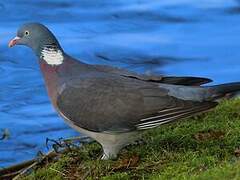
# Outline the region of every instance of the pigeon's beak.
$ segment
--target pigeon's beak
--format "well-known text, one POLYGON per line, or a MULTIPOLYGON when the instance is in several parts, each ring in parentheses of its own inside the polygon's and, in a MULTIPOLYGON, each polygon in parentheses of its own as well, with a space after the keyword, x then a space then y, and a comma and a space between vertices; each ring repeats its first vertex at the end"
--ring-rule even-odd
POLYGON ((21 38, 17 36, 11 40, 8 45, 9 47, 13 47, 14 46, 18 43, 21 38))

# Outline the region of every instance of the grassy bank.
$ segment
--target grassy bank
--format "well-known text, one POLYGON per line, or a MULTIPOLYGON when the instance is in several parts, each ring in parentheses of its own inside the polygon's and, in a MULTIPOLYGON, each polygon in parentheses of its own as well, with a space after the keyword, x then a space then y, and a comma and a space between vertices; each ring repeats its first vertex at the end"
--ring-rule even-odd
POLYGON ((158 128, 145 132, 143 136, 143 144, 130 146, 122 150, 119 158, 115 161, 102 161, 97 159, 101 153, 101 149, 99 145, 95 143, 88 144, 79 150, 74 150, 62 155, 60 159, 56 162, 49 163, 36 170, 30 175, 22 179, 85 179, 83 178, 95 179, 163 179, 240 179, 240 100, 234 100, 221 103, 215 110, 193 118, 188 119, 171 124, 162 126, 158 128))

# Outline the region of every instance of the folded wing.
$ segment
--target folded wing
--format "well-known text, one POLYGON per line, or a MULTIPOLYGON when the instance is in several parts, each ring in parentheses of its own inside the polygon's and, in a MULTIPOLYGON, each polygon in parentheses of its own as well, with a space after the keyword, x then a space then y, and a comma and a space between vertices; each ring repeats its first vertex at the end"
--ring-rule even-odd
POLYGON ((199 102, 179 99, 168 94, 169 93, 168 89, 161 88, 157 83, 147 82, 136 79, 118 76, 113 76, 101 74, 99 75, 94 74, 94 77, 90 76, 85 76, 82 78, 72 79, 68 81, 62 86, 62 90, 57 99, 57 107, 63 116, 79 127, 92 131, 99 132, 111 132, 109 133, 126 132, 136 130, 142 130, 156 127, 160 125, 174 121, 210 109, 218 104, 214 102, 199 102))

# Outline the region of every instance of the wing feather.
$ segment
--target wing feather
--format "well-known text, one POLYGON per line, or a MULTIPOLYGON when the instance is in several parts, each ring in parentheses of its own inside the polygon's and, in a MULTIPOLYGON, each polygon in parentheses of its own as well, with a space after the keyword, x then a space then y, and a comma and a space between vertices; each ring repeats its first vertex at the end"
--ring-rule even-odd
POLYGON ((141 123, 137 124, 137 128, 140 130, 142 130, 156 127, 157 126, 168 123, 169 122, 174 121, 178 119, 185 118, 197 113, 205 111, 214 107, 219 103, 216 102, 207 102, 203 103, 199 103, 199 105, 195 105, 191 107, 180 108, 176 107, 175 110, 177 111, 173 112, 170 110, 165 109, 161 111, 159 111, 159 115, 153 116, 154 117, 145 118, 140 120, 141 123))

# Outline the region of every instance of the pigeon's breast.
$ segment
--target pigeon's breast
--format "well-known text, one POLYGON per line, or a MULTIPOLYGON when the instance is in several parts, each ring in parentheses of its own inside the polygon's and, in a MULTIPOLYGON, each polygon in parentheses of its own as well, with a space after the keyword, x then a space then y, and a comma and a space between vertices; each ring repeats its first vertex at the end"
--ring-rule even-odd
POLYGON ((40 61, 40 67, 44 78, 47 91, 53 105, 56 107, 56 100, 58 93, 59 80, 58 73, 57 74, 58 70, 59 67, 57 66, 50 65, 46 63, 41 60, 40 61))

